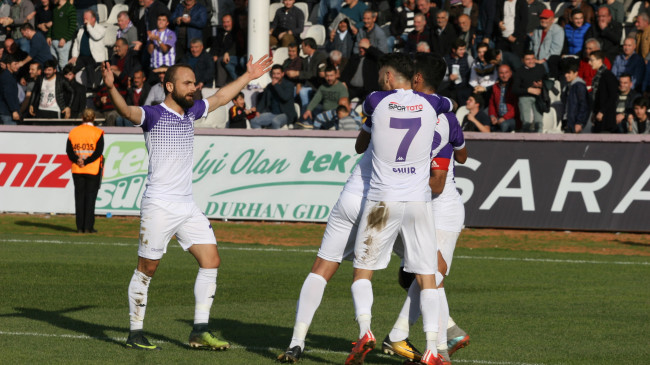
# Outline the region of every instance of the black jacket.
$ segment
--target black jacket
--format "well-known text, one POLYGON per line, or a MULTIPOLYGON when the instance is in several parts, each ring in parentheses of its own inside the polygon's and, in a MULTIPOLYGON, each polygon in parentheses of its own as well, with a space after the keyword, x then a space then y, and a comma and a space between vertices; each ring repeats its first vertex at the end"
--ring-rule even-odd
MULTIPOLYGON (((366 54, 362 70, 362 75, 364 83, 364 89, 369 92, 375 91, 379 91, 378 77, 379 65, 378 61, 384 54, 382 51, 375 47, 371 46, 366 50, 366 54)), ((353 54, 347 63, 345 68, 341 73, 340 80, 348 85, 354 76, 358 68, 361 58, 360 54, 353 54)))
POLYGON ((618 81, 612 72, 605 68, 602 72, 597 90, 591 92, 595 92, 593 107, 594 118, 597 113, 602 112, 603 116, 602 121, 598 122, 595 118, 594 123, 593 132, 617 133, 618 130, 616 122, 616 108, 618 100, 618 81))
POLYGON ((438 27, 431 30, 431 36, 432 44, 430 44, 432 53, 436 53, 440 55, 446 55, 450 53, 453 44, 457 38, 457 35, 454 27, 450 21, 440 34, 438 34, 438 27))
POLYGON ((309 61, 309 57, 304 57, 302 63, 303 67, 299 74, 299 78, 305 85, 313 88, 314 90, 318 88, 322 82, 320 77, 318 75, 319 65, 325 64, 328 58, 328 54, 323 51, 316 50, 309 61))
POLYGON ((218 56, 220 59, 227 51, 230 56, 237 56, 237 51, 236 47, 234 30, 226 31, 222 28, 218 28, 217 32, 217 36, 213 38, 213 41, 210 50, 210 55, 214 56, 218 56))
MULTIPOLYGON (((524 0, 513 0, 516 1, 515 8, 515 19, 513 36, 514 36, 520 41, 526 40, 527 32, 526 34, 528 19, 528 3, 524 0)), ((499 22, 503 20, 504 16, 504 4, 506 0, 497 0, 497 21, 495 25, 496 28, 494 29, 492 34, 496 39, 496 35, 501 36, 501 31, 499 28, 499 22)))
POLYGON ((282 81, 275 85, 269 83, 264 90, 257 105, 257 111, 260 113, 271 112, 271 104, 279 104, 282 113, 286 115, 289 124, 294 123, 296 119, 296 115, 293 98, 294 92, 294 84, 284 78, 282 81))
MULTIPOLYGON (((55 96, 57 104, 62 111, 64 108, 72 106, 72 102, 74 98, 74 90, 72 87, 62 75, 57 75, 55 82, 55 96)), ((41 89, 44 78, 44 76, 40 76, 35 82, 30 101, 30 105, 34 107, 35 110, 39 108, 41 89)))
MULTIPOLYGON (((198 83, 202 82, 206 88, 213 84, 215 71, 214 64, 212 60, 212 56, 203 51, 199 56, 193 70, 196 76, 196 82, 198 83)), ((189 65, 189 61, 192 56, 191 53, 186 53, 183 58, 182 62, 189 65)))
POLYGON ((151 85, 149 83, 145 82, 144 81, 144 85, 142 89, 138 104, 135 104, 134 99, 133 100, 135 90, 134 86, 131 86, 127 91, 126 101, 128 105, 139 106, 143 106, 146 99, 151 89, 151 85))

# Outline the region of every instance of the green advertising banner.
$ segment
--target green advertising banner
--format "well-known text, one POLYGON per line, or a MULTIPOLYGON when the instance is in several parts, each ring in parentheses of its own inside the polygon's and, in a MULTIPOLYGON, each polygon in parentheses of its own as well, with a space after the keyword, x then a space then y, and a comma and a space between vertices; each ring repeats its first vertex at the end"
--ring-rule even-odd
MULTIPOLYGON (((194 146, 193 189, 195 201, 208 217, 222 219, 251 220, 310 221, 325 222, 345 183, 360 156, 354 152, 354 138, 239 137, 235 136, 196 136, 194 146)), ((106 135, 104 176, 98 196, 96 208, 97 213, 128 214, 139 214, 140 201, 146 185, 148 155, 142 135, 106 135)))

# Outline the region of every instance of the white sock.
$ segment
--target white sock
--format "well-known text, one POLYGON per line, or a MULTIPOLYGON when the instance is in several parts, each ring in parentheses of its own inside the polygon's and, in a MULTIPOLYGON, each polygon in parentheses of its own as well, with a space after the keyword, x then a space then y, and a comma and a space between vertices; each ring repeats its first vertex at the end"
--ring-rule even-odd
POLYGON ((304 350, 304 343, 308 329, 315 314, 321 302, 327 282, 322 276, 314 273, 310 273, 305 280, 302 287, 296 309, 296 318, 291 342, 289 348, 299 346, 304 350))
POLYGON ((356 319, 360 328, 360 333, 359 338, 362 338, 369 329, 370 331, 371 319, 371 310, 373 302, 373 298, 372 285, 370 281, 366 279, 361 279, 354 282, 351 287, 352 295, 355 309, 356 319))
POLYGON ((421 290, 415 279, 409 288, 408 295, 410 299, 411 303, 409 310, 408 319, 409 317, 409 323, 411 326, 416 323, 421 314, 420 304, 420 300, 421 290))
POLYGON ((414 281, 409 288, 407 297, 404 303, 397 320, 389 334, 389 339, 393 342, 397 342, 408 338, 410 326, 411 326, 418 320, 420 313, 419 305, 420 299, 420 290, 416 281, 414 281))
POLYGON ((455 321, 449 316, 448 320, 447 329, 449 329, 456 325, 455 321))
POLYGON ((420 304, 423 320, 423 328, 426 335, 427 343, 427 350, 435 351, 437 342, 439 302, 437 289, 422 289, 420 295, 420 304))
POLYGON ((130 331, 138 330, 142 330, 146 310, 148 289, 151 278, 136 269, 133 275, 128 288, 128 292, 130 316, 130 331))
POLYGON ((438 338, 438 346, 443 346, 446 350, 447 346, 447 332, 444 325, 448 323, 450 319, 449 314, 449 308, 444 288, 439 288, 437 289, 439 301, 439 318, 438 325, 439 329, 438 338))
POLYGON ((218 269, 216 268, 209 269, 203 268, 199 268, 195 283, 194 291, 195 299, 195 309, 194 324, 207 324, 209 320, 210 311, 215 295, 217 286, 216 282, 218 269))

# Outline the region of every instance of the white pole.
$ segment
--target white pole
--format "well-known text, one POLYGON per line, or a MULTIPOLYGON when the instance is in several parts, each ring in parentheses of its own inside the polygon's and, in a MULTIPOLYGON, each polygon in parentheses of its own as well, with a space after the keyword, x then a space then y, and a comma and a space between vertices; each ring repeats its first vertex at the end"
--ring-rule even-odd
MULTIPOLYGON (((269 25, 270 27, 269 14, 270 0, 249 0, 248 5, 248 54, 253 56, 254 61, 258 59, 264 55, 269 53, 269 25)), ((253 84, 257 84, 261 87, 265 87, 270 81, 270 77, 268 74, 251 83, 253 84)))

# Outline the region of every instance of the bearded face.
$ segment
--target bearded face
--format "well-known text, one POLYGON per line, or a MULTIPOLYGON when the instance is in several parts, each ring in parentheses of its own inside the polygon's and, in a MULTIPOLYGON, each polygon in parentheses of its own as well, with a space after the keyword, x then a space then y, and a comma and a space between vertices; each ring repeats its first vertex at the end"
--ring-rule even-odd
POLYGON ((176 87, 172 93, 171 92, 173 100, 184 109, 188 109, 194 105, 194 92, 189 92, 184 94, 180 93, 176 87))

